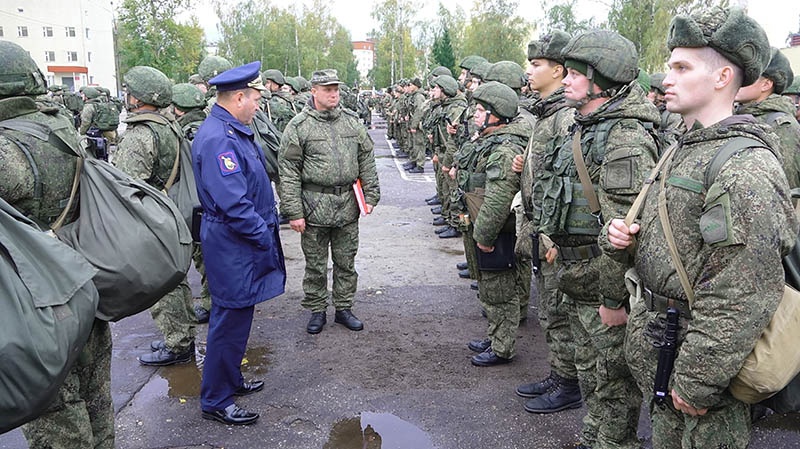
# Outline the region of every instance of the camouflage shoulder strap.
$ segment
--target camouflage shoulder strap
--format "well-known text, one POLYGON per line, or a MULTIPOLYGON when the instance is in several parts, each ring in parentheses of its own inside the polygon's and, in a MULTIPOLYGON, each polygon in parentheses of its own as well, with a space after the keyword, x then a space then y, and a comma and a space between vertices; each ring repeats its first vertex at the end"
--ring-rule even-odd
POLYGON ((714 182, 723 165, 735 154, 744 149, 748 148, 759 147, 768 149, 772 154, 776 154, 774 150, 761 141, 750 137, 739 136, 729 140, 726 144, 719 148, 709 164, 704 175, 704 185, 707 190, 714 182))

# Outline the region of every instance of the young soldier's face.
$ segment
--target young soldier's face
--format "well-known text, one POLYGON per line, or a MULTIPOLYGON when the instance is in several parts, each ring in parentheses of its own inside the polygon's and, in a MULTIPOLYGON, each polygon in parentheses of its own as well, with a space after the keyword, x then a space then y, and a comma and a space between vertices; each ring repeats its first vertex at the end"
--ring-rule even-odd
POLYGON ((565 97, 569 100, 576 101, 576 102, 584 100, 587 96, 590 86, 590 80, 583 74, 578 71, 568 67, 567 71, 567 75, 562 81, 562 83, 565 87, 564 91, 565 97))
POLYGON ((771 90, 771 81, 770 81, 762 76, 754 83, 748 86, 744 86, 739 89, 735 97, 735 101, 742 103, 747 103, 759 100, 766 91, 771 90))
POLYGON ((663 82, 665 90, 664 97, 668 111, 685 115, 694 113, 703 109, 715 93, 715 83, 717 79, 719 70, 711 70, 704 59, 704 52, 702 48, 694 48, 676 47, 672 52, 668 62, 669 69, 663 82))
POLYGON ((537 59, 539 58, 530 60, 529 66, 525 73, 528 75, 528 84, 531 89, 538 91, 553 84, 556 79, 555 74, 556 70, 547 59, 537 59))
POLYGON ((431 98, 437 100, 442 99, 444 96, 441 87, 437 85, 432 88, 430 94, 431 94, 431 98))

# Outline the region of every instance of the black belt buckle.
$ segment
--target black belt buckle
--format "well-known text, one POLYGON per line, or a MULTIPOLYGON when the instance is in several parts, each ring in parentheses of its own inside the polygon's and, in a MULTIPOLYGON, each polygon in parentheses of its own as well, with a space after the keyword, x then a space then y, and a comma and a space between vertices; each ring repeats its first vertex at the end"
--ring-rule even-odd
POLYGON ((343 187, 341 186, 335 186, 333 187, 332 188, 332 193, 336 195, 340 195, 342 193, 343 189, 343 187))

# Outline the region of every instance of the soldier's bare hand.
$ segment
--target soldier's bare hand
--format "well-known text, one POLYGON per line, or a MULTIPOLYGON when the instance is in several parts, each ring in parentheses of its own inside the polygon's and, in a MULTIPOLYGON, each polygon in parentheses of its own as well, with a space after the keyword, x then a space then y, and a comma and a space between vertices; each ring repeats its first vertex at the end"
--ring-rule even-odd
POLYGON ((448 134, 455 135, 457 131, 457 128, 454 126, 448 123, 447 125, 446 123, 446 130, 448 134))
POLYGON ((456 179, 457 169, 456 167, 452 167, 450 170, 449 174, 450 178, 454 180, 456 179))
POLYGON ((553 264, 557 256, 558 252, 557 248, 553 247, 549 249, 548 249, 545 255, 546 260, 549 264, 553 264))
POLYGON ((516 155, 512 161, 512 165, 511 168, 513 172, 517 173, 521 173, 523 168, 524 162, 523 156, 521 155, 516 155))
POLYGON ((447 167, 443 165, 441 167, 441 171, 446 174, 448 174, 450 170, 450 167, 447 167))
POLYGON ((682 399, 673 388, 671 391, 671 396, 673 401, 673 405, 675 409, 683 412, 692 416, 702 416, 706 414, 708 410, 707 408, 699 409, 692 406, 682 399))
POLYGON ((607 308, 603 305, 601 305, 598 311, 601 318, 602 323, 609 327, 613 327, 627 324, 627 319, 628 315, 624 308, 616 309, 607 308))
POLYGON ((639 232, 640 228, 639 224, 636 223, 632 224, 630 228, 626 225, 623 219, 614 219, 609 223, 608 234, 608 241, 615 249, 625 249, 633 243, 634 235, 639 232))
POLYGON ((433 155, 432 160, 433 163, 438 163, 439 161, 438 155, 433 155))
POLYGON ((476 242, 477 246, 482 252, 486 253, 490 253, 494 251, 494 246, 486 246, 476 242))
POLYGON ((297 232, 302 233, 305 231, 306 225, 304 217, 299 219, 293 220, 289 222, 291 229, 297 232))

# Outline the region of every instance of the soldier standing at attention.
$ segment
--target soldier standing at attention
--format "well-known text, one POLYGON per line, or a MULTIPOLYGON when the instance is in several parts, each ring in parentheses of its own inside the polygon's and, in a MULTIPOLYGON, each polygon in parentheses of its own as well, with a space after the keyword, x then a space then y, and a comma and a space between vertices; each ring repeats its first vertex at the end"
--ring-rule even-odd
POLYGON ((267 106, 266 111, 270 119, 278 129, 279 131, 283 132, 287 124, 296 114, 295 107, 289 93, 282 90, 282 87, 286 82, 285 78, 279 70, 273 69, 263 71, 262 78, 264 85, 271 93, 267 106))
POLYGON ((657 158, 657 125, 660 116, 638 82, 637 52, 633 43, 616 33, 609 31, 591 31, 573 37, 562 50, 567 76, 563 79, 565 98, 577 111, 571 133, 562 143, 553 161, 542 168, 549 172, 541 184, 543 189, 540 229, 552 229, 550 236, 557 246, 559 269, 557 275, 559 289, 574 306, 575 313, 570 319, 575 348, 575 360, 580 388, 588 409, 581 435, 581 447, 639 449, 636 433, 641 401, 641 394, 626 364, 623 350, 628 295, 623 276, 629 267, 603 255, 597 242, 604 217, 621 216, 629 209, 657 158), (587 169, 583 180, 578 172, 583 168, 587 169))
MULTIPOLYGON (((153 67, 137 66, 130 69, 123 77, 126 87, 126 107, 129 114, 125 121, 128 126, 120 140, 114 163, 119 169, 133 178, 142 180, 160 190, 165 189, 165 184, 171 173, 178 153, 182 134, 171 112, 167 109, 172 99, 172 83, 163 73, 153 67)), ((151 352, 139 356, 139 362, 144 365, 162 366, 189 362, 194 354, 195 329, 191 290, 185 279, 179 285, 150 308, 151 316, 166 339, 151 342, 151 352)))
MULTIPOLYGON (((109 323, 95 318, 91 333, 76 362, 67 375, 53 402, 38 418, 23 425, 22 430, 30 448, 70 449, 74 448, 113 449, 115 438, 114 413, 111 395, 111 374, 112 338, 109 323)), ((45 226, 56 221, 69 197, 76 169, 76 156, 68 154, 50 143, 20 131, 7 129, 0 136, 0 158, 3 162, 3 170, 0 176, 0 196, 23 214, 45 226), (36 183, 31 165, 38 167, 38 181, 44 189, 38 196, 34 187, 36 183)), ((58 139, 78 152, 79 138, 71 119, 62 114, 59 109, 35 102, 34 97, 45 93, 45 78, 25 49, 8 41, 0 42, 0 119, 34 122, 49 127, 58 139)), ((76 216, 68 214, 66 223, 73 221, 76 216)))
POLYGON ((682 114, 688 130, 673 153, 650 188, 639 217, 629 228, 621 218, 612 219, 600 242, 605 252, 621 260, 632 259, 639 277, 639 286, 648 296, 631 304, 625 349, 627 361, 643 393, 652 395, 659 351, 654 345, 662 345, 667 306, 682 311, 673 369, 663 406, 649 401, 654 449, 722 448, 743 449, 749 445, 751 424, 750 406, 734 398, 727 388, 764 330, 781 299, 785 283, 781 260, 796 242, 797 224, 773 133, 750 116, 731 116, 735 96, 740 87, 756 82, 771 58, 766 34, 757 23, 738 8, 723 9, 716 7, 689 16, 674 17, 667 42, 671 50, 665 82, 667 109, 682 114), (659 198, 664 201, 677 252, 685 267, 694 300, 691 306, 676 272, 658 212, 659 198), (724 163, 710 185, 704 186, 706 171, 720 148, 739 136, 758 141, 738 151, 724 163))
POLYGON ((358 232, 359 208, 353 186, 360 179, 366 203, 365 212, 369 215, 380 198, 380 187, 374 159, 373 143, 356 114, 339 107, 339 79, 335 70, 322 70, 313 73, 310 105, 289 122, 282 137, 279 158, 282 210, 293 230, 301 233, 301 244, 306 264, 303 283, 304 297, 301 305, 312 313, 307 329, 308 334, 320 333, 326 321, 326 310, 328 303, 327 276, 328 253, 330 249, 333 266, 332 302, 336 310, 335 321, 354 331, 363 330, 363 324, 351 311, 357 287, 357 274, 354 263, 358 247, 358 232))

